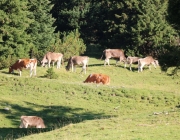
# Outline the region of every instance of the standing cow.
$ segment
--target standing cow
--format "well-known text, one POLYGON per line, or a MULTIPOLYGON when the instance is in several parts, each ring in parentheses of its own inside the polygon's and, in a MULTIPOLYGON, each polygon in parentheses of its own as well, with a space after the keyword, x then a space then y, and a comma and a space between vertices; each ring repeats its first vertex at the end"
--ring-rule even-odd
POLYGON ((145 65, 149 66, 149 68, 151 71, 151 67, 150 66, 153 65, 156 69, 156 66, 160 65, 158 64, 158 60, 156 60, 151 56, 147 56, 147 57, 139 59, 138 62, 138 72, 142 72, 143 68, 145 65))
POLYGON ((57 69, 59 69, 61 65, 61 62, 63 58, 63 54, 59 53, 49 52, 45 54, 42 61, 41 62, 42 66, 45 66, 46 63, 48 63, 48 68, 50 68, 50 64, 52 60, 53 63, 53 67, 54 67, 54 63, 57 62, 57 69))
POLYGON ((28 128, 28 126, 31 127, 41 128, 45 128, 45 126, 44 122, 42 118, 37 116, 21 116, 21 123, 19 127, 22 128, 28 128))
POLYGON ((105 49, 103 52, 103 54, 101 58, 102 60, 103 55, 105 55, 105 59, 104 66, 106 65, 106 62, 109 66, 109 59, 112 58, 116 59, 116 66, 118 61, 122 62, 120 61, 125 61, 126 59, 125 54, 124 56, 124 51, 120 49, 105 49))
POLYGON ((71 70, 69 69, 72 68, 72 72, 75 71, 75 66, 78 65, 82 65, 82 69, 81 73, 84 71, 86 75, 86 68, 88 64, 89 58, 88 56, 72 56, 74 57, 70 57, 67 64, 66 69, 67 71, 71 70))
POLYGON ((131 69, 132 64, 137 63, 138 63, 138 60, 142 58, 138 57, 134 57, 128 56, 125 62, 125 67, 126 69, 126 64, 129 64, 129 67, 132 72, 132 67, 131 69))
POLYGON ((22 74, 22 69, 26 68, 24 69, 30 69, 30 78, 34 72, 34 76, 36 76, 36 71, 37 63, 37 59, 20 59, 16 61, 13 65, 9 67, 9 73, 11 73, 15 71, 13 70, 18 70, 19 72, 20 77, 22 75, 21 72, 22 74))

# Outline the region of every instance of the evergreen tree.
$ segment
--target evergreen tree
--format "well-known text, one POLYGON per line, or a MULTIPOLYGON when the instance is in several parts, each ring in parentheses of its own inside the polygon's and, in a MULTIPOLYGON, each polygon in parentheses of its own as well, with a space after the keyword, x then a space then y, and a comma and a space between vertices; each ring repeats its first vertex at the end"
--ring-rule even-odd
POLYGON ((9 65, 13 63, 16 58, 28 57, 28 53, 30 49, 31 45, 30 37, 27 33, 26 30, 29 26, 29 25, 32 21, 32 20, 28 18, 29 14, 30 14, 27 7, 27 1, 25 0, 1 0, 0 7, 0 55, 0 68, 8 67, 9 65))
POLYGON ((166 20, 167 12, 168 1, 166 0, 150 0, 146 1, 142 0, 138 0, 134 5, 135 9, 137 10, 137 14, 136 18, 137 24, 134 26, 132 26, 132 31, 134 44, 140 52, 141 54, 148 55, 153 55, 157 56, 161 54, 164 49, 164 46, 172 44, 170 43, 174 40, 177 33, 166 20))
POLYGON ((54 39, 54 35, 55 27, 53 27, 55 20, 56 19, 52 18, 52 14, 50 13, 53 6, 49 0, 29 0, 28 7, 29 7, 29 11, 31 11, 31 15, 29 17, 34 20, 33 21, 27 30, 27 31, 29 35, 30 33, 33 46, 31 49, 31 52, 30 52, 32 56, 34 55, 37 59, 41 59, 44 54, 45 53, 47 52, 55 41, 54 39))
POLYGON ((59 31, 56 35, 55 41, 56 39, 56 41, 52 47, 51 46, 52 51, 60 52, 65 55, 62 57, 66 60, 69 59, 70 56, 76 55, 80 55, 84 54, 84 53, 86 50, 86 45, 85 45, 83 40, 80 38, 80 34, 78 30, 75 30, 70 32, 66 32, 60 33, 59 31))

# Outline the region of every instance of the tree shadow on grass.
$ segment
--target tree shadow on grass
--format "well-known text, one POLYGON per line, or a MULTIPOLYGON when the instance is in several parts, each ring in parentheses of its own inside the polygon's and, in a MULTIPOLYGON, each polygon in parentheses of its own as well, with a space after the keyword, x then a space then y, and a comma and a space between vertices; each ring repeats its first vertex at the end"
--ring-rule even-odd
MULTIPOLYGON (((26 103, 28 107, 18 106, 20 105, 15 104, 11 104, 11 108, 8 110, 2 109, 1 108, 0 113, 5 115, 7 119, 11 121, 12 126, 17 126, 17 128, 10 128, 5 124, 4 123, 4 128, 0 128, 0 139, 15 139, 37 133, 39 133, 51 131, 56 129, 61 128, 69 124, 73 123, 73 124, 82 122, 86 120, 92 120, 104 118, 108 118, 112 117, 110 115, 106 115, 103 113, 96 113, 86 110, 82 108, 74 108, 66 106, 60 106, 48 105, 46 106, 42 105, 38 105, 28 102, 24 102, 26 103), (28 128, 26 129, 19 128, 20 122, 20 118, 22 115, 33 116, 37 116, 42 117, 45 123, 46 127, 45 129, 28 128)), ((1 104, 9 104, 8 102, 4 102, 1 104)))

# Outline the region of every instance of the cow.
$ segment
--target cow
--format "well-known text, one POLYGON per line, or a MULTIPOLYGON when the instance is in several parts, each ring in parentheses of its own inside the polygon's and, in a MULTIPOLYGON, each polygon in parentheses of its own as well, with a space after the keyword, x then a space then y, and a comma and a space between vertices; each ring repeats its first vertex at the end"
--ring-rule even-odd
POLYGON ((22 75, 22 71, 25 67, 25 69, 30 69, 30 76, 31 78, 34 72, 34 76, 36 76, 36 71, 37 63, 37 59, 20 59, 16 61, 13 65, 9 67, 9 73, 11 73, 15 71, 13 70, 18 70, 19 72, 20 77, 22 75))
POLYGON ((138 62, 138 72, 142 72, 143 68, 145 65, 149 66, 149 68, 151 71, 151 67, 150 67, 152 64, 155 68, 157 68, 155 67, 159 65, 158 60, 156 60, 151 56, 147 56, 147 57, 139 59, 138 62))
POLYGON ((103 54, 101 58, 102 60, 102 58, 105 54, 105 59, 104 66, 106 66, 106 62, 109 66, 109 59, 112 58, 116 59, 116 66, 118 61, 122 62, 120 61, 125 61, 126 59, 125 54, 124 56, 124 51, 120 49, 105 49, 103 52, 103 54))
POLYGON ((85 83, 94 83, 98 84, 101 83, 105 85, 109 85, 110 83, 110 77, 108 75, 102 74, 90 74, 84 82, 85 83))
POLYGON ((78 65, 82 65, 82 71, 79 73, 82 73, 84 71, 86 75, 86 67, 88 66, 89 58, 88 56, 73 56, 71 57, 70 57, 67 64, 66 69, 67 71, 71 70, 69 69, 72 68, 72 72, 76 71, 75 70, 75 66, 78 65))
POLYGON ((59 69, 61 65, 61 62, 63 58, 63 54, 61 53, 47 52, 44 56, 41 62, 43 68, 47 62, 48 64, 48 68, 50 68, 50 64, 52 60, 53 66, 54 68, 54 63, 57 62, 57 69, 59 69))
POLYGON ((126 64, 129 64, 130 71, 132 71, 132 67, 131 69, 132 64, 137 63, 138 63, 138 60, 142 58, 138 57, 134 57, 128 56, 125 62, 125 66, 124 66, 126 69, 126 64))
POLYGON ((42 118, 37 116, 21 116, 20 120, 21 118, 21 123, 19 127, 20 128, 28 128, 28 126, 31 127, 42 128, 46 128, 44 122, 42 118))

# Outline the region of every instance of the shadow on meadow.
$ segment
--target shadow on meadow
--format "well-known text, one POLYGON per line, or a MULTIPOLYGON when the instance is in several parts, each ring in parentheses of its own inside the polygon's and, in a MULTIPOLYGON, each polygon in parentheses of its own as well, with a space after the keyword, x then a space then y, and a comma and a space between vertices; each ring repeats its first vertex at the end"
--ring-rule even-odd
MULTIPOLYGON (((10 108, 9 110, 3 109, 0 110, 0 113, 5 115, 7 119, 11 121, 12 126, 17 126, 17 128, 8 128, 5 123, 1 122, 4 126, 4 128, 0 128, 0 139, 15 139, 29 135, 36 133, 39 133, 51 131, 56 129, 61 128, 69 124, 73 123, 73 124, 82 122, 86 120, 92 120, 104 118, 108 118, 112 117, 103 113, 94 113, 89 111, 82 108, 73 108, 66 106, 56 106, 52 105, 46 106, 42 105, 38 105, 28 102, 24 102, 29 106, 27 107, 20 106, 16 104, 11 104, 10 108), (25 129, 19 128, 20 122, 20 118, 22 115, 33 116, 37 116, 42 117, 45 123, 46 127, 45 129, 41 129, 31 128, 25 129), (80 112, 82 113, 77 113, 80 112)), ((4 102, 1 104, 9 104, 8 102, 4 102)), ((0 120, 0 121, 4 121, 2 120, 0 120)))

